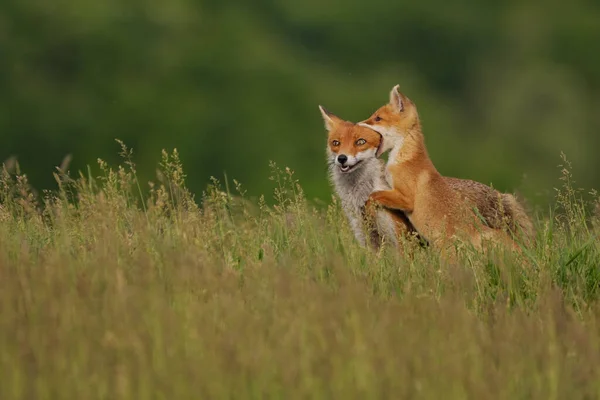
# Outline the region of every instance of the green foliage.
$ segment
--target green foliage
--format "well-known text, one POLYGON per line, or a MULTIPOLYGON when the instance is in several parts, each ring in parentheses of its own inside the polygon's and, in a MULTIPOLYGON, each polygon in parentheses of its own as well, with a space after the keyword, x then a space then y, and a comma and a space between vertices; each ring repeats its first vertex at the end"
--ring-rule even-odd
POLYGON ((570 166, 564 159, 563 182, 550 216, 536 219, 537 240, 524 256, 501 250, 478 253, 465 249, 458 265, 443 265, 434 251, 405 244, 405 256, 390 247, 376 253, 358 246, 335 197, 324 210, 308 200, 293 170, 270 163, 273 206, 267 204, 268 195, 252 201, 239 181, 213 181, 196 201, 190 193, 178 151, 163 152, 158 174, 148 193, 141 193, 131 151, 121 142, 123 164, 115 167, 99 159, 100 176, 80 174, 75 180, 60 169, 54 174, 60 190, 46 191, 38 202, 17 163, 12 174, 4 167, 0 179, 0 399, 40 398, 69 399, 212 398, 488 398, 594 398, 600 389, 597 362, 600 332, 600 254, 598 216, 592 216, 579 191, 573 190, 570 166))
MULTIPOLYGON (((597 187, 599 133, 600 53, 594 50, 600 33, 600 7, 594 2, 575 0, 566 7, 535 1, 459 1, 427 0, 418 2, 360 1, 193 0, 87 1, 3 0, 0 6, 0 161, 16 155, 36 187, 53 188, 50 170, 68 154, 74 154, 72 170, 83 169, 100 155, 113 163, 113 138, 120 137, 137 149, 140 165, 149 166, 159 149, 177 147, 192 174, 190 189, 196 194, 205 189, 211 176, 233 175, 249 185, 249 197, 268 191, 268 159, 293 168, 302 180, 308 198, 329 198, 323 159, 325 139, 317 104, 323 104, 345 119, 362 120, 387 99, 387 93, 396 82, 419 105, 432 158, 443 174, 491 182, 502 191, 520 189, 532 203, 545 204, 552 195, 544 190, 555 185, 554 170, 561 150, 573 161, 581 186, 597 187)), ((138 170, 141 191, 149 190, 145 182, 156 179, 152 168, 138 170)))

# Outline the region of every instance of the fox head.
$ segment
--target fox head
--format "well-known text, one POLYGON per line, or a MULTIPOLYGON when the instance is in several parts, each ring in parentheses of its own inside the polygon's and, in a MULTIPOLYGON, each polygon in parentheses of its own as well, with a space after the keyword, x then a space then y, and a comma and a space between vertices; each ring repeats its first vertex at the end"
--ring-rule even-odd
POLYGON ((374 159, 382 142, 380 134, 372 129, 365 127, 343 120, 331 113, 321 106, 318 106, 321 112, 328 132, 328 141, 327 154, 329 164, 337 166, 342 173, 349 173, 358 169, 363 161, 374 159))
POLYGON ((372 129, 381 134, 383 142, 376 156, 379 157, 382 153, 395 147, 400 148, 408 137, 415 133, 420 134, 420 121, 416 106, 411 100, 399 91, 399 85, 395 85, 391 91, 389 103, 381 107, 376 111, 367 119, 358 123, 358 125, 372 129))

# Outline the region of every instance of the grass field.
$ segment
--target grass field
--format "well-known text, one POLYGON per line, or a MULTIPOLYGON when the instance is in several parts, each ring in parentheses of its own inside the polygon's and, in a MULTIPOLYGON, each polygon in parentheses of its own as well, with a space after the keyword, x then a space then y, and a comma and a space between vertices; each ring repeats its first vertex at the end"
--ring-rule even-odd
POLYGON ((537 242, 525 255, 473 253, 465 250, 460 266, 441 265, 434 251, 417 249, 413 259, 401 257, 390 249, 377 253, 358 247, 335 199, 326 207, 316 207, 306 200, 291 171, 273 166, 274 203, 246 199, 241 185, 215 182, 201 198, 193 199, 185 188, 183 172, 176 153, 164 153, 155 185, 138 182, 128 149, 123 151, 124 165, 113 169, 100 160, 100 173, 69 177, 58 170, 59 191, 34 196, 23 174, 3 172, 0 181, 0 399, 218 399, 222 398, 449 399, 591 399, 600 397, 600 246, 593 230, 593 204, 583 204, 582 194, 573 189, 568 167, 563 172, 563 186, 557 190, 556 207, 536 218, 537 242))

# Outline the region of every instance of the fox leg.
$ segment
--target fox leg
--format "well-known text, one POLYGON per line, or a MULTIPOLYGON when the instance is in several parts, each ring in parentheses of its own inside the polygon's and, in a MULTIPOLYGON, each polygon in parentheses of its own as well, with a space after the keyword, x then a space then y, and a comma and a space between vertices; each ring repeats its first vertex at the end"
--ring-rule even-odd
POLYGON ((371 193, 367 202, 367 206, 373 203, 377 203, 383 206, 391 209, 400 210, 406 212, 413 212, 413 204, 407 196, 403 195, 400 191, 394 190, 384 190, 382 191, 378 191, 371 193))
POLYGON ((487 228, 482 231, 475 231, 471 236, 471 242, 476 249, 480 251, 487 247, 491 246, 495 247, 500 246, 510 250, 518 254, 522 254, 522 250, 518 244, 504 231, 500 229, 487 228))

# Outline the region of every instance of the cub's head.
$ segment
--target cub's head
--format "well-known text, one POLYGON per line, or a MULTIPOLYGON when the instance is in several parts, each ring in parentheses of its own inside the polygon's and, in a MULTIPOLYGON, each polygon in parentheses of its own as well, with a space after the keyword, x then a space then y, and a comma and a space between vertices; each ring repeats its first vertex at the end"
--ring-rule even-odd
POLYGON ((338 168, 343 173, 350 173, 358 169, 364 161, 375 158, 375 156, 381 143, 381 135, 372 129, 355 124, 341 119, 328 111, 319 105, 328 133, 328 141, 327 152, 329 164, 338 168))
POLYGON ((358 123, 358 125, 372 129, 382 135, 383 139, 383 143, 377 154, 377 157, 386 151, 398 145, 401 145, 411 129, 420 125, 417 109, 414 103, 407 97, 399 91, 399 85, 395 85, 391 91, 389 103, 381 107, 376 111, 367 119, 358 123))

